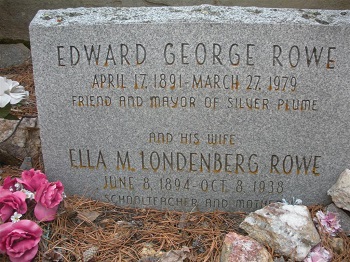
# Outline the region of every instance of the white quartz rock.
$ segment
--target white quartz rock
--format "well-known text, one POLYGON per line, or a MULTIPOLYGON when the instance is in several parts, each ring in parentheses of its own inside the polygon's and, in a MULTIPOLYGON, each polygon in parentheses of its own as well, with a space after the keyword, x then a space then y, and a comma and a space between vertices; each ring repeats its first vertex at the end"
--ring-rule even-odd
POLYGON ((332 200, 337 207, 350 211, 350 170, 346 169, 345 171, 341 173, 336 183, 329 189, 327 193, 332 197, 332 200))
POLYGON ((263 244, 269 246, 282 255, 287 256, 297 261, 302 261, 308 254, 311 249, 321 241, 320 237, 315 227, 310 214, 306 206, 300 205, 290 205, 282 203, 273 203, 263 208, 249 214, 239 226, 249 234, 249 236, 263 244))

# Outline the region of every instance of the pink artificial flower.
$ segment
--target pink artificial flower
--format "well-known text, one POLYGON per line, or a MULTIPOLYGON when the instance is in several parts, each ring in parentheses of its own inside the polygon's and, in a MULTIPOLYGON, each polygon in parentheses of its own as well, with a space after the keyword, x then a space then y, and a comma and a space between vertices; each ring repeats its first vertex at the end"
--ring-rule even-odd
POLYGON ((317 219, 316 220, 315 219, 316 223, 320 223, 322 230, 324 230, 333 236, 334 236, 340 231, 341 227, 341 226, 336 214, 332 212, 327 212, 325 215, 322 211, 318 211, 316 214, 317 219))
POLYGON ((1 186, 5 189, 7 189, 11 191, 12 192, 19 191, 22 189, 17 186, 18 185, 22 183, 22 181, 18 178, 12 178, 8 176, 4 179, 3 186, 1 186))
POLYGON ((57 181, 58 182, 48 182, 40 185, 42 186, 36 190, 35 199, 37 203, 34 210, 34 213, 37 219, 43 221, 51 221, 55 219, 55 216, 58 209, 59 205, 63 198, 64 188, 61 182, 57 181))
POLYGON ((24 188, 32 192, 36 192, 41 185, 41 184, 45 183, 49 180, 47 180, 47 176, 39 170, 30 169, 29 171, 27 170, 23 171, 21 175, 21 179, 22 178, 21 182, 24 186, 24 188))
POLYGON ((0 252, 7 254, 12 262, 27 262, 32 261, 36 254, 38 250, 38 244, 40 240, 42 233, 42 229, 34 222, 30 220, 22 220, 15 223, 10 222, 6 223, 0 225, 0 252))
POLYGON ((20 214, 24 214, 27 210, 27 205, 25 201, 26 199, 26 194, 20 191, 12 192, 8 189, 3 189, 3 187, 0 191, 0 217, 3 223, 4 222, 5 222, 16 212, 20 214))
POLYGON ((331 254, 324 248, 319 244, 314 247, 313 247, 308 255, 304 260, 303 262, 330 262, 332 258, 331 254))

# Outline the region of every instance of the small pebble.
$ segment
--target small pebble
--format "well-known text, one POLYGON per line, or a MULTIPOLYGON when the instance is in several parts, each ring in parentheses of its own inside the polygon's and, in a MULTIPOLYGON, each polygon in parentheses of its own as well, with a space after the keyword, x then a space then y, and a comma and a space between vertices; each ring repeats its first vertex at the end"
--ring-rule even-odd
POLYGON ((23 162, 20 167, 20 169, 25 170, 29 170, 33 168, 32 165, 32 158, 30 157, 25 157, 23 162))

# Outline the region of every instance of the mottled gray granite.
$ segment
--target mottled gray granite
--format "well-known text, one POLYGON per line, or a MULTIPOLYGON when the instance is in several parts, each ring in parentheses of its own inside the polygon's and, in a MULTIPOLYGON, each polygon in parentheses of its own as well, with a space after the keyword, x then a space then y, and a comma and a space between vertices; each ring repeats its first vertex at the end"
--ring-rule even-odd
POLYGON ((0 44, 0 68, 6 68, 14 66, 17 66, 29 61, 30 59, 30 51, 27 47, 20 43, 21 44, 0 44))
POLYGON ((294 197, 302 199, 304 204, 326 204, 331 201, 326 192, 349 163, 350 116, 348 106, 350 96, 349 73, 350 11, 307 10, 197 6, 193 7, 130 8, 85 8, 39 11, 30 25, 31 44, 45 168, 50 178, 63 180, 68 194, 82 194, 119 205, 181 210, 235 210, 251 211, 283 198, 289 201, 294 197))
POLYGON ((334 204, 333 203, 329 205, 328 205, 326 210, 329 212, 331 212, 336 213, 340 222, 341 228, 344 233, 348 235, 350 235, 350 220, 349 211, 346 211, 339 208, 334 204))

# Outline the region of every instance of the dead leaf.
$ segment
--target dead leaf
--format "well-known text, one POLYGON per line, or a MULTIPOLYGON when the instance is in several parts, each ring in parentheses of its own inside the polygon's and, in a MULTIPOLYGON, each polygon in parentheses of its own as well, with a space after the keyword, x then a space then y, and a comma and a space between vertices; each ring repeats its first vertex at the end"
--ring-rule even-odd
POLYGON ((141 258, 138 262, 159 262, 158 258, 154 257, 143 257, 145 258, 141 258))
POLYGON ((141 251, 140 254, 141 257, 153 257, 157 252, 154 250, 153 245, 154 244, 149 243, 145 243, 143 244, 144 246, 141 251))
POLYGON ((43 255, 43 260, 41 261, 46 262, 62 262, 63 260, 63 255, 59 252, 55 250, 48 250, 50 251, 46 251, 43 255))
POLYGON ((57 213, 60 215, 66 214, 67 217, 71 219, 75 218, 77 215, 77 211, 75 211, 73 205, 71 205, 68 201, 64 200, 63 199, 63 204, 64 205, 60 204, 59 209, 57 213))
POLYGON ((102 213, 95 211, 83 210, 85 211, 78 211, 77 218, 79 218, 79 219, 88 223, 93 223, 96 218, 102 213))
POLYGON ((188 247, 184 246, 181 250, 172 250, 166 253, 160 258, 159 262, 182 262, 187 258, 190 253, 190 249, 188 247))
POLYGON ((178 224, 178 228, 183 229, 185 228, 187 224, 186 219, 187 221, 187 213, 183 213, 180 218, 180 220, 178 224))
POLYGON ((100 221, 99 222, 98 224, 102 227, 104 228, 110 225, 112 225, 116 222, 112 219, 108 218, 106 219, 104 219, 100 221))
POLYGON ((97 253, 99 249, 98 247, 94 246, 91 247, 83 252, 83 262, 89 262, 94 258, 97 253))

